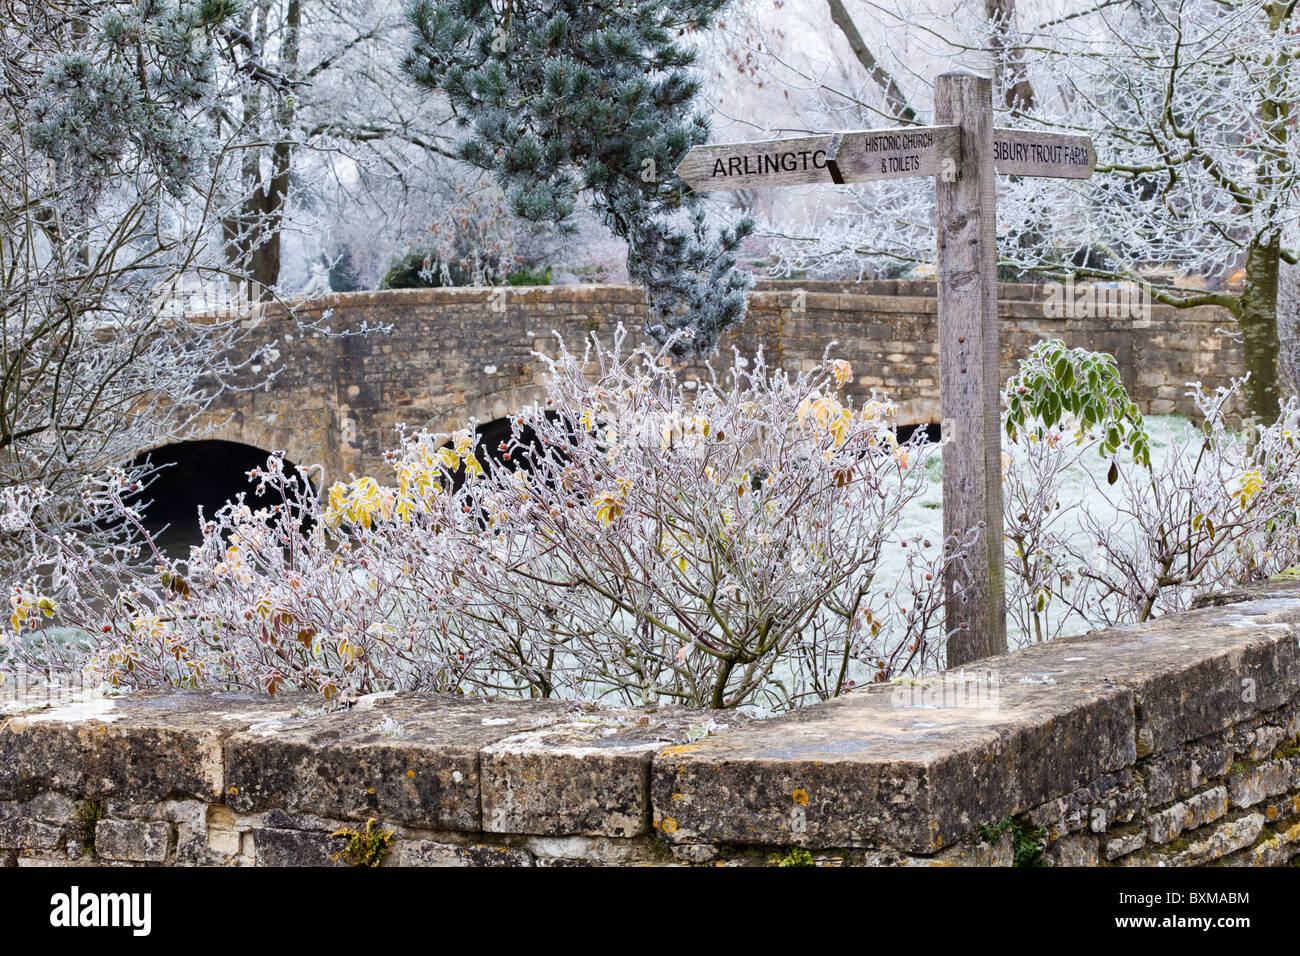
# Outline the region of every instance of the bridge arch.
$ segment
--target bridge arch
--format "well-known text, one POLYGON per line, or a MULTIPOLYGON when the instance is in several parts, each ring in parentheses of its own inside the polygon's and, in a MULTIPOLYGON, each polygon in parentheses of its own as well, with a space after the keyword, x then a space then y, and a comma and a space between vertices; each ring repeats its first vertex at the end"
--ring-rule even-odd
MULTIPOLYGON (((244 493, 246 503, 254 509, 275 504, 279 500, 269 488, 261 495, 246 473, 252 469, 265 466, 271 451, 248 444, 219 439, 196 439, 167 444, 138 455, 129 465, 151 467, 154 471, 137 498, 145 507, 141 522, 162 550, 174 557, 182 558, 188 556, 188 548, 201 540, 197 511, 202 507, 204 516, 209 518, 228 501, 244 493)), ((286 474, 303 477, 314 494, 321 489, 287 456, 283 465, 286 474)))

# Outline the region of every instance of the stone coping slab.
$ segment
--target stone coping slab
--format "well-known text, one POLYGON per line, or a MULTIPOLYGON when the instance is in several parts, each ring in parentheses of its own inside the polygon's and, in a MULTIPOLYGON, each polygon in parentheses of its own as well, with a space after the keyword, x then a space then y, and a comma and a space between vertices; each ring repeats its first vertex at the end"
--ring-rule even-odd
POLYGON ((656 829, 671 842, 790 843, 811 847, 887 844, 917 853, 933 853, 983 825, 1026 810, 1151 753, 1164 751, 1289 702, 1300 687, 1300 654, 1297 649, 1300 588, 1293 584, 1275 584, 1246 593, 1244 602, 1168 616, 1148 624, 1115 628, 1063 639, 975 662, 965 671, 895 685, 866 688, 838 700, 753 725, 737 733, 671 749, 657 755, 651 783, 656 829))
POLYGON ((272 698, 261 695, 211 692, 149 691, 126 696, 93 697, 0 717, 0 799, 24 799, 36 790, 57 790, 93 799, 108 797, 158 801, 179 794, 207 800, 221 794, 224 778, 223 742, 232 734, 265 722, 288 718, 306 697, 288 695, 272 698))
MULTIPOLYGON (((823 310, 889 314, 932 315, 937 314, 937 284, 932 281, 869 281, 860 283, 807 280, 760 280, 746 295, 754 308, 772 308, 787 304, 792 295, 802 293, 803 308, 810 311, 823 310)), ((511 301, 521 305, 568 303, 606 304, 641 300, 644 292, 637 286, 579 283, 555 286, 517 286, 508 288, 511 301)), ((344 305, 400 303, 405 299, 427 299, 430 290, 372 290, 331 294, 292 303, 296 310, 310 313, 321 312, 344 305)), ((999 314, 1003 319, 1026 318, 1042 321, 1050 317, 1045 314, 1046 286, 1038 284, 998 283, 999 314)), ((477 303, 488 300, 496 290, 489 287, 443 287, 434 292, 439 300, 453 303, 460 300, 477 303)), ((1172 307, 1154 304, 1163 313, 1172 313, 1172 307)), ((267 314, 278 314, 278 306, 269 306, 267 314)))
POLYGON ((627 838, 651 833, 675 848, 721 845, 887 848, 924 856, 944 851, 979 829, 1057 800, 1144 759, 1249 722, 1300 700, 1300 583, 1277 581, 1209 599, 1203 607, 1141 625, 1107 629, 982 660, 960 671, 860 689, 841 698, 764 721, 680 708, 618 708, 578 702, 489 699, 455 695, 379 694, 358 699, 349 709, 326 713, 316 698, 170 690, 94 699, 0 716, 0 800, 22 801, 42 791, 131 802, 200 798, 244 815, 276 812, 361 822, 371 818, 413 830, 540 837, 627 838), (709 718, 725 725, 704 736, 709 718))

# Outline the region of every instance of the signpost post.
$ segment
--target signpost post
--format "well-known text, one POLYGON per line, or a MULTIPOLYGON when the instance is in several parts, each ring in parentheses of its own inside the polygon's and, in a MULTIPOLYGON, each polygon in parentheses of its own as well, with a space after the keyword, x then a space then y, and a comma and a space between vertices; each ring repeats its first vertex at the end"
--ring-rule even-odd
POLYGON ((1080 179, 1091 177, 1096 155, 1088 137, 993 127, 991 80, 967 73, 948 73, 936 78, 935 125, 847 132, 753 143, 693 147, 678 167, 677 174, 696 192, 933 176, 935 186, 941 405, 943 421, 943 512, 945 537, 983 526, 980 546, 969 562, 971 579, 962 587, 956 568, 945 579, 948 667, 1006 651, 1000 429, 1000 353, 998 336, 995 174, 1080 179))

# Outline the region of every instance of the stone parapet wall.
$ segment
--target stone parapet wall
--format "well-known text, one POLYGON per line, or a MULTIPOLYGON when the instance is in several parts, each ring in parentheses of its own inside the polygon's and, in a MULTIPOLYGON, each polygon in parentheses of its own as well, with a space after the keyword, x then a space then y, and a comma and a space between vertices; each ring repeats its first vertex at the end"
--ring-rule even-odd
POLYGON ((682 708, 614 708, 560 701, 489 700, 463 696, 373 695, 332 713, 305 697, 170 691, 47 704, 38 689, 5 702, 0 733, 0 862, 20 865, 469 865, 682 864, 1119 865, 1285 865, 1300 852, 1300 586, 1278 582, 1219 597, 1203 609, 1042 645, 979 662, 976 669, 869 688, 765 722, 682 708))
MULTIPOLYGON (((328 482, 355 473, 385 473, 383 453, 395 445, 397 423, 449 432, 473 417, 485 424, 540 397, 545 365, 532 353, 555 354, 554 330, 576 351, 592 332, 608 342, 621 322, 638 342, 646 310, 643 290, 633 286, 576 286, 398 290, 331 295, 297 306, 298 323, 273 310, 249 320, 250 344, 275 342, 278 357, 249 370, 246 386, 273 368, 283 366, 269 388, 227 393, 206 418, 215 437, 288 452, 293 462, 321 464, 328 482), (388 330, 357 336, 362 327, 388 330)), ((771 364, 796 372, 817 365, 833 340, 833 355, 851 360, 857 376, 847 391, 859 402, 877 390, 897 402, 902 424, 940 423, 935 283, 915 279, 872 282, 760 282, 750 295, 747 319, 722 339, 720 362, 729 362, 733 346, 749 358, 761 348, 771 364)), ((1046 313, 1042 286, 999 285, 1003 376, 1010 376, 1033 343, 1048 338, 1116 355, 1125 384, 1144 413, 1193 413, 1187 382, 1224 385, 1243 368, 1240 347, 1228 333, 1237 327, 1229 314, 1214 307, 1181 310, 1155 305, 1148 320, 1103 317, 1051 318, 1046 313)), ((700 362, 684 366, 687 377, 707 374, 700 362)))

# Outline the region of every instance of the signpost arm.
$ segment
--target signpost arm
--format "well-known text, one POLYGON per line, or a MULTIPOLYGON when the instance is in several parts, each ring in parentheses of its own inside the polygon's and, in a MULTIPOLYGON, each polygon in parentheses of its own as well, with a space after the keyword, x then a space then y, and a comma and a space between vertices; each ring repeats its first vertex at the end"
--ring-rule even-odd
POLYGON ((1006 651, 1000 424, 1000 374, 996 274, 995 174, 991 80, 964 72, 939 75, 935 84, 935 122, 960 127, 960 173, 953 182, 941 174, 935 178, 940 370, 940 394, 943 423, 943 517, 945 537, 963 534, 982 522, 985 530, 969 561, 970 580, 965 580, 960 568, 950 569, 944 583, 948 629, 947 664, 951 667, 1006 651))

